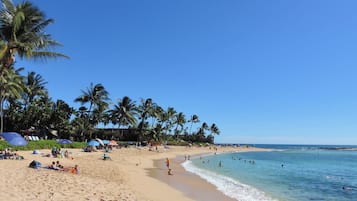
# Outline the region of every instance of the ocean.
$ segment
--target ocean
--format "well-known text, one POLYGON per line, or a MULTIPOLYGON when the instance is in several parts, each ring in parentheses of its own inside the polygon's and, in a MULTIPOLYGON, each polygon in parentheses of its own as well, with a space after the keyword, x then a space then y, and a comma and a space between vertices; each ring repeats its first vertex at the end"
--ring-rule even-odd
POLYGON ((303 201, 307 200, 322 201, 350 201, 357 200, 357 151, 352 149, 356 146, 288 145, 254 145, 258 147, 273 149, 271 151, 257 152, 227 153, 214 155, 210 155, 186 161, 181 165, 188 171, 198 175, 209 182, 215 185, 218 189, 228 196, 241 201, 270 201, 274 200, 287 201, 303 201), (351 149, 339 149, 342 147, 351 149))

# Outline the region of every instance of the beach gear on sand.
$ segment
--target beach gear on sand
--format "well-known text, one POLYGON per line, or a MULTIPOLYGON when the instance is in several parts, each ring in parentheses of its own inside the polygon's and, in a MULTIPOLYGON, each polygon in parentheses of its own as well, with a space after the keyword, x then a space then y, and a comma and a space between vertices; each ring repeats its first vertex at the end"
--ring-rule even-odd
POLYGON ((35 168, 36 169, 41 167, 41 163, 37 161, 33 160, 29 165, 30 168, 35 168))

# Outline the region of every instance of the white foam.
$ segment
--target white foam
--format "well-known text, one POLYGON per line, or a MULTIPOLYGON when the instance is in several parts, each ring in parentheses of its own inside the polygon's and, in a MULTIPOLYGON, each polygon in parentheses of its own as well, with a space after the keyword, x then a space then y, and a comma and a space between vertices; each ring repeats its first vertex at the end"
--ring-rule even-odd
POLYGON ((263 192, 253 187, 239 182, 233 179, 210 171, 198 168, 193 165, 191 161, 185 161, 182 165, 186 171, 193 173, 199 176, 208 182, 216 186, 218 190, 222 192, 226 195, 234 199, 241 201, 272 201, 276 200, 267 195, 263 192))

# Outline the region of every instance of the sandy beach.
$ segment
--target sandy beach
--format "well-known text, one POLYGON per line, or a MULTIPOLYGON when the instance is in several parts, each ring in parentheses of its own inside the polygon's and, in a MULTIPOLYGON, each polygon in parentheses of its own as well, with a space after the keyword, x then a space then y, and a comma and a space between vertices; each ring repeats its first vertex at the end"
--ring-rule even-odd
MULTIPOLYGON (((39 201, 52 200, 97 200, 101 201, 118 200, 163 201, 169 200, 173 201, 198 200, 231 200, 199 177, 185 171, 179 164, 184 161, 184 155, 214 154, 214 150, 207 147, 178 147, 174 146, 167 149, 161 146, 155 151, 149 151, 148 148, 138 148, 134 147, 117 149, 108 154, 112 160, 102 160, 104 152, 100 151, 88 153, 78 149, 69 149, 71 158, 57 158, 45 157, 40 154, 33 154, 32 151, 19 151, 18 154, 24 156, 24 160, 0 160, 0 187, 2 190, 2 199, 10 201, 29 200, 39 201), (79 166, 79 174, 73 174, 68 171, 61 171, 51 170, 44 168, 35 169, 27 167, 32 160, 38 161, 44 166, 50 165, 52 161, 59 161, 63 166, 68 167, 79 166), (168 175, 165 163, 166 158, 171 159, 171 167, 173 170, 173 175, 168 175)), ((219 147, 217 153, 239 151, 255 151, 255 148, 237 147, 219 147)), ((51 150, 39 150, 41 153, 48 154, 51 150)))

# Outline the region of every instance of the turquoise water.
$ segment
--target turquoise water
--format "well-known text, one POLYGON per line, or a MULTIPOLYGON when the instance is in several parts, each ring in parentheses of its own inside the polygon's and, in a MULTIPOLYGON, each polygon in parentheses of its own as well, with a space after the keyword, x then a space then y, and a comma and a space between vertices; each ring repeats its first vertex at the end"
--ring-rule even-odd
POLYGON ((284 147, 284 149, 280 149, 268 152, 257 152, 235 153, 212 155, 194 159, 183 164, 186 170, 197 174, 211 183, 227 195, 241 201, 266 200, 282 200, 293 201, 316 200, 327 200, 346 201, 357 200, 357 151, 337 150, 322 149, 314 147, 284 147), (221 160, 222 167, 218 166, 221 160))

